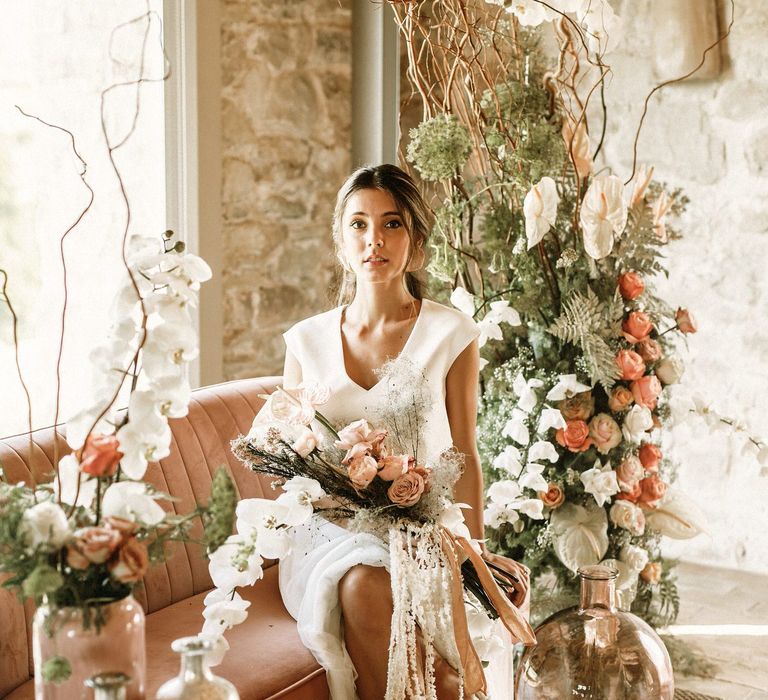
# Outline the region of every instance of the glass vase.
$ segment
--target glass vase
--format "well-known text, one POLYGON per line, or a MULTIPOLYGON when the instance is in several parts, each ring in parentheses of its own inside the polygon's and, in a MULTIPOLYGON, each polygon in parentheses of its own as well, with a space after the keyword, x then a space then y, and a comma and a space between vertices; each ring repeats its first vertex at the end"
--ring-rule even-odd
POLYGON ((84 683, 92 677, 104 673, 124 673, 132 679, 126 688, 126 700, 143 700, 145 696, 146 659, 145 652, 145 614, 139 603, 130 595, 122 599, 90 609, 87 629, 85 625, 83 610, 78 607, 64 607, 53 610, 47 605, 40 606, 35 613, 33 621, 33 652, 35 676, 35 700, 91 700, 95 693, 84 683))
POLYGON ((185 637, 175 640, 172 644, 172 649, 181 655, 181 666, 179 674, 162 685, 157 692, 155 700, 239 700, 239 695, 234 685, 228 681, 212 674, 205 660, 205 655, 214 648, 212 642, 196 637, 185 637))
POLYGON ((94 700, 126 700, 126 686, 131 683, 131 678, 124 673, 116 672, 109 672, 95 675, 85 681, 85 686, 94 690, 93 696, 94 700))
POLYGON ((674 693, 674 680, 669 654, 660 638, 651 627, 635 615, 617 609, 615 589, 616 571, 606 566, 597 565, 580 569, 581 591, 579 605, 561 611, 551 616, 536 629, 537 646, 526 649, 516 672, 516 700, 561 700, 565 698, 586 698, 594 700, 672 700, 674 693))

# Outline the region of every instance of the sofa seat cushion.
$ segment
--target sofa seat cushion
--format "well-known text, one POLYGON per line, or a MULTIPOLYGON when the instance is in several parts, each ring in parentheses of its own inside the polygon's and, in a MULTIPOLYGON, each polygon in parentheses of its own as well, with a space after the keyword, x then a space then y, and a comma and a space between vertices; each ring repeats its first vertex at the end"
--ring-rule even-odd
MULTIPOLYGON (((299 639, 295 622, 283 606, 278 587, 278 566, 273 566, 264 571, 264 578, 251 587, 240 589, 240 595, 251 603, 247 620, 225 633, 231 647, 221 664, 213 668, 213 672, 231 681, 237 688, 242 700, 324 700, 329 697, 325 673, 299 639)), ((152 699, 161 684, 179 672, 179 656, 171 650, 171 643, 175 638, 198 634, 203 624, 202 611, 205 594, 201 593, 168 606, 147 616, 147 698, 152 699)), ((30 680, 8 695, 8 700, 31 700, 34 696, 34 683, 30 680)))

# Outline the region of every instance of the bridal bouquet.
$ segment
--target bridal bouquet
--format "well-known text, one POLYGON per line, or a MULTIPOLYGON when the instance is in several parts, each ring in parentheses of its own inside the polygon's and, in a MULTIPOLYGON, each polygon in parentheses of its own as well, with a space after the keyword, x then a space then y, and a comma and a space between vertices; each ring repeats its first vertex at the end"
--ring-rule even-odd
MULTIPOLYGON (((304 383, 294 390, 280 388, 269 396, 249 435, 233 441, 233 453, 254 471, 276 477, 284 492, 275 499, 247 499, 237 506, 237 533, 212 557, 210 570, 217 589, 208 595, 203 635, 217 638, 231 625, 244 619, 246 603, 233 590, 236 586, 252 584, 260 575, 262 558, 280 558, 291 550, 292 528, 307 522, 314 515, 346 524, 349 529, 374 535, 389 549, 394 608, 390 646, 388 698, 404 698, 407 685, 420 682, 414 675, 417 627, 425 646, 425 688, 433 687, 434 643, 455 653, 448 661, 463 670, 466 689, 482 683, 482 670, 478 658, 468 658, 467 644, 453 636, 467 633, 462 584, 475 604, 493 619, 500 616, 511 632, 527 643, 534 641, 529 626, 509 601, 516 598, 515 578, 500 568, 492 572, 472 545, 459 505, 452 502, 452 490, 462 470, 463 458, 454 450, 445 451, 429 465, 417 459, 421 408, 419 398, 388 402, 387 416, 380 416, 373 426, 363 417, 337 430, 318 409, 330 399, 328 389, 304 383)), ((403 359, 396 370, 393 362, 382 372, 402 371, 403 359)), ((419 386, 414 378, 407 385, 419 386)))

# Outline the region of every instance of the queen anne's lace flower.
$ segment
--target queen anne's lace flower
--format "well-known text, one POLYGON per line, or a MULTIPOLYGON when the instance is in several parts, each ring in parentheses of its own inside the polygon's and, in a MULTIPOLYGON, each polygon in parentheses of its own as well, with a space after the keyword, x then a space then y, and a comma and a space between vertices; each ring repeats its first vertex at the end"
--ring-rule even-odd
POLYGON ((417 169, 425 180, 435 181, 446 180, 455 176, 465 165, 473 147, 467 129, 452 115, 442 114, 423 122, 410 131, 410 141, 407 148, 407 158, 417 169))

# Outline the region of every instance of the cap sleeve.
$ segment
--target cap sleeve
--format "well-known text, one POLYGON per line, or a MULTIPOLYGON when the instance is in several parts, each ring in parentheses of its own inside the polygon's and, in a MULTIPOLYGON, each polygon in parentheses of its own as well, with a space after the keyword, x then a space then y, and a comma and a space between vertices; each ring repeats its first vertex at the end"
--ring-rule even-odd
POLYGON ((467 347, 471 342, 480 336, 480 330, 477 323, 469 316, 460 311, 455 311, 452 315, 451 329, 447 339, 447 365, 446 369, 449 370, 457 358, 467 347))
POLYGON ((302 359, 301 347, 302 345, 300 336, 302 331, 298 328, 298 324, 296 324, 283 333, 283 338, 287 349, 299 362, 301 365, 302 359))

